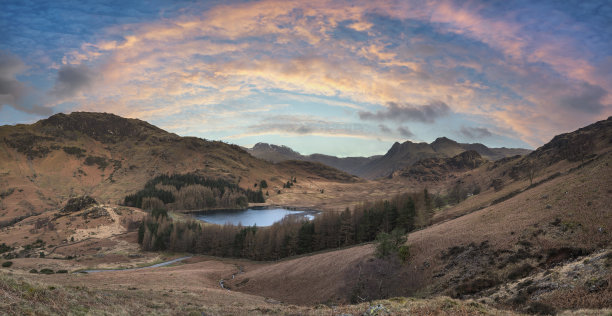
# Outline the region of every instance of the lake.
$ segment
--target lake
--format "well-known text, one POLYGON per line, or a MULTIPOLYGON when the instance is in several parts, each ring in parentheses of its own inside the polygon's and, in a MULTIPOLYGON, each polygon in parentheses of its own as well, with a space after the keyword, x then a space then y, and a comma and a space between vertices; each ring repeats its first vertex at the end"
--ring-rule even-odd
POLYGON ((199 220, 211 223, 222 225, 227 223, 235 225, 241 224, 244 226, 251 226, 256 225, 261 227, 264 226, 270 226, 288 216, 301 216, 309 220, 312 220, 317 212, 315 211, 299 211, 280 208, 251 208, 244 210, 234 210, 212 211, 208 211, 194 214, 194 217, 199 220))

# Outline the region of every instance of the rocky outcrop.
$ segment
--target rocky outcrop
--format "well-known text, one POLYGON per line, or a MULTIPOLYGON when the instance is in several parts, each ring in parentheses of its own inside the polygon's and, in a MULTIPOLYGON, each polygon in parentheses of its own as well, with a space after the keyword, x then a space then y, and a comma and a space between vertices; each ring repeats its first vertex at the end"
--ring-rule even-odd
POLYGON ((409 167, 405 168, 393 173, 392 177, 403 177, 412 178, 421 181, 440 181, 455 173, 462 172, 476 168, 487 162, 478 152, 469 150, 459 154, 451 158, 429 158, 420 160, 409 167))
POLYGON ((82 197, 72 198, 67 202, 65 206, 60 212, 64 214, 68 214, 73 213, 89 208, 90 206, 98 204, 96 200, 89 196, 80 196, 82 197))

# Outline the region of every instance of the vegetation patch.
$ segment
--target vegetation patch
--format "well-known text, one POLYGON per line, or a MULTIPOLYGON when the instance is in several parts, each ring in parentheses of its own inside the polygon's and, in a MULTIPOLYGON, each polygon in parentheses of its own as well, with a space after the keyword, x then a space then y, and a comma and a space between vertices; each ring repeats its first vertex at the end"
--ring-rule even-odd
POLYGON ((546 259, 544 264, 549 267, 558 264, 562 262, 582 256, 588 255, 590 252, 589 250, 582 248, 563 247, 561 248, 555 248, 548 250, 546 259))
POLYGON ((416 219, 431 214, 425 207, 417 210, 416 205, 427 205, 424 201, 430 199, 425 192, 421 193, 399 195, 390 200, 367 203, 339 213, 326 211, 310 221, 299 218, 289 218, 268 227, 247 227, 231 225, 203 225, 198 221, 178 222, 168 218, 163 210, 156 210, 144 220, 139 229, 139 242, 144 250, 168 250, 178 252, 190 252, 221 256, 228 256, 246 258, 257 260, 277 260, 285 257, 373 241, 379 236, 382 242, 381 256, 385 256, 392 253, 398 253, 405 261, 410 253, 408 248, 401 245, 403 231, 413 231, 416 227, 416 219), (271 240, 275 242, 261 242, 271 240))
POLYGON ((42 158, 46 156, 51 151, 50 148, 37 144, 40 142, 49 141, 54 139, 53 137, 41 136, 30 133, 12 133, 8 138, 4 138, 4 142, 10 147, 15 149, 19 152, 25 154, 29 159, 38 158, 42 158))
POLYGON ((499 198, 492 201, 491 205, 494 205, 500 203, 509 199, 523 192, 524 191, 519 189, 511 192, 499 198))
POLYGON ((10 188, 4 191, 0 192, 0 199, 3 199, 9 196, 14 193, 15 189, 16 188, 10 188))
POLYGON ((98 169, 104 170, 109 164, 109 162, 107 158, 98 156, 89 156, 85 159, 84 164, 89 166, 98 165, 98 169))
POLYGON ((71 155, 78 157, 76 158, 81 158, 85 156, 86 149, 85 151, 84 149, 77 147, 70 146, 68 147, 63 147, 63 151, 68 154, 71 155))
POLYGON ((89 207, 93 205, 98 204, 96 200, 89 196, 80 196, 82 197, 78 197, 69 199, 65 206, 61 211, 61 213, 72 213, 80 211, 89 207))
POLYGON ((511 270, 509 274, 508 273, 508 277, 510 280, 514 280, 522 278, 527 276, 530 272, 534 270, 534 267, 529 264, 525 263, 525 264, 519 266, 511 270))
POLYGON ((460 297, 466 295, 472 295, 482 291, 500 284, 499 280, 492 278, 483 277, 481 278, 477 278, 473 280, 466 281, 455 288, 455 297, 460 297))
POLYGON ((5 244, 6 243, 1 243, 3 244, 0 244, 0 254, 11 251, 15 248, 13 247, 11 247, 5 244))
POLYGON ((260 190, 254 191, 249 189, 245 190, 234 184, 222 179, 211 179, 195 174, 174 174, 157 176, 146 183, 144 189, 137 192, 124 198, 124 205, 148 209, 163 208, 189 210, 197 210, 217 208, 234 209, 247 207, 249 202, 257 203, 261 203, 265 202, 264 193, 260 190))
POLYGON ((540 315, 556 315, 557 313, 556 309, 552 306, 541 302, 534 302, 530 303, 526 310, 528 313, 540 315))

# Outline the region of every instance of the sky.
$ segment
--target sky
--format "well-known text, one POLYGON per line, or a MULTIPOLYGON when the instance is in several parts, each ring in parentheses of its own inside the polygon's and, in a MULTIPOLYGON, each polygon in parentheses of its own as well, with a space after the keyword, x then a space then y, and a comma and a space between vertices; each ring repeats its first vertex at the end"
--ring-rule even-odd
POLYGON ((303 154, 321 153, 339 156, 366 156, 384 154, 395 141, 430 142, 441 136, 468 143, 482 143, 491 147, 537 148, 559 133, 569 132, 612 115, 612 2, 606 0, 512 1, 318 1, 182 1, 178 0, 126 1, 53 1, 1 0, 0 13, 0 125, 34 122, 59 112, 88 111, 112 113, 126 117, 142 119, 171 132, 250 147, 259 141, 288 146, 303 154))

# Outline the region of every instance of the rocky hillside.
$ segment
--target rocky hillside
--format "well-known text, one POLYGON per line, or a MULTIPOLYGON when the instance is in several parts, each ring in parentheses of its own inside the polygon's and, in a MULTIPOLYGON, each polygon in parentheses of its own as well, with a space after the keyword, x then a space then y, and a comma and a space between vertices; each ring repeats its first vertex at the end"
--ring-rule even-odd
MULTIPOLYGON (((506 158, 496 161, 486 161, 478 153, 469 151, 452 158, 435 158, 423 160, 414 165, 433 170, 462 170, 452 181, 453 187, 475 183, 483 190, 453 205, 434 207, 432 225, 408 234, 407 244, 410 248, 410 259, 404 264, 398 261, 375 258, 375 246, 369 244, 285 260, 255 268, 239 275, 228 284, 235 290, 267 296, 296 303, 315 303, 332 298, 341 302, 372 298, 411 295, 442 295, 487 302, 497 307, 532 314, 548 314, 570 309, 586 315, 584 308, 601 309, 609 308, 612 296, 611 252, 612 246, 612 215, 610 211, 612 180, 612 117, 574 132, 558 136, 529 155, 506 158), (592 144, 577 156, 566 154, 585 142, 592 144)), ((600 310, 592 314, 608 314, 600 310)))
POLYGON ((251 148, 246 148, 247 152, 256 157, 262 159, 275 163, 288 160, 305 160, 303 155, 286 146, 281 145, 281 146, 272 144, 264 143, 257 143, 251 148))
POLYGON ((117 203, 126 195, 136 192, 150 179, 161 174, 186 173, 196 173, 206 177, 223 179, 247 188, 253 188, 254 184, 266 179, 272 195, 288 180, 296 177, 327 181, 354 181, 354 177, 335 169, 308 162, 298 164, 292 163, 277 165, 251 156, 239 146, 192 137, 182 137, 165 131, 141 120, 123 118, 112 114, 100 113, 76 112, 71 114, 57 114, 31 125, 0 126, 0 223, 14 221, 49 210, 57 209, 71 197, 82 195, 91 195, 99 201, 117 203))
POLYGON ((423 182, 433 182, 443 180, 455 175, 457 173, 477 168, 487 162, 479 153, 473 150, 468 150, 450 158, 427 158, 418 161, 409 167, 400 170, 393 173, 391 177, 402 177, 411 178, 423 182))
POLYGON ((396 142, 384 156, 359 157, 346 157, 342 158, 320 154, 302 155, 288 147, 264 143, 258 143, 252 148, 245 149, 253 156, 273 162, 279 162, 289 160, 297 160, 318 162, 360 177, 371 179, 389 176, 393 173, 410 166, 421 159, 432 158, 450 158, 466 151, 475 151, 485 159, 493 161, 512 156, 529 154, 532 150, 516 148, 490 148, 480 143, 468 144, 458 143, 445 137, 440 137, 430 144, 424 143, 413 143, 409 141, 401 144, 396 142))
POLYGON ((401 144, 396 142, 385 155, 366 164, 357 170, 356 174, 363 177, 371 179, 390 176, 394 172, 408 167, 420 160, 428 158, 444 158, 453 157, 465 151, 475 151, 486 160, 496 160, 517 155, 526 155, 532 151, 525 149, 493 148, 489 148, 481 144, 465 144, 459 143, 445 137, 440 137, 430 144, 424 143, 415 143, 408 141, 401 144))

